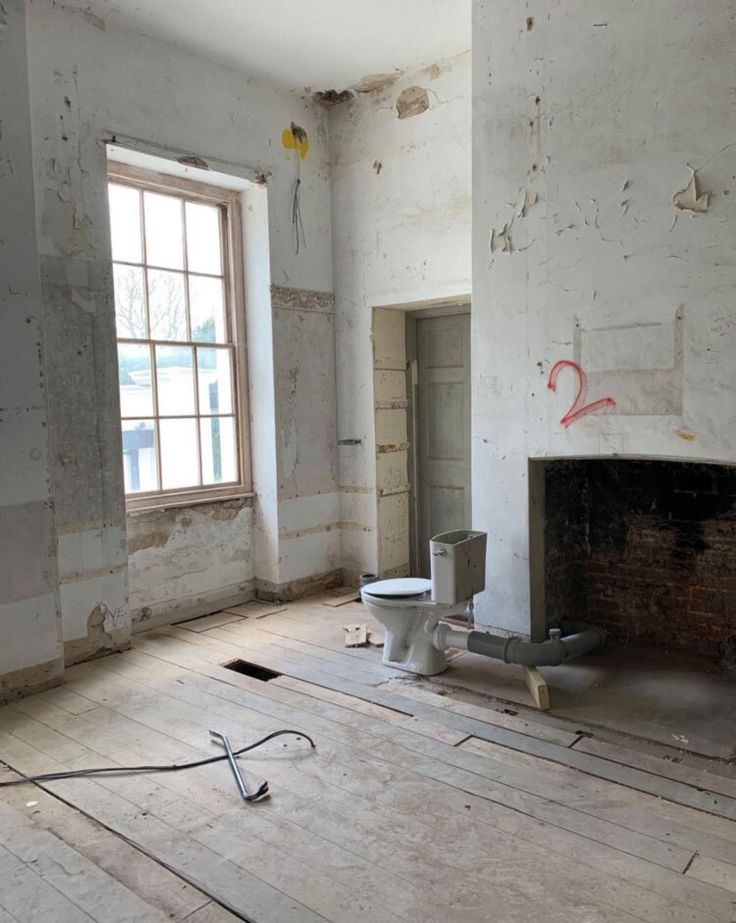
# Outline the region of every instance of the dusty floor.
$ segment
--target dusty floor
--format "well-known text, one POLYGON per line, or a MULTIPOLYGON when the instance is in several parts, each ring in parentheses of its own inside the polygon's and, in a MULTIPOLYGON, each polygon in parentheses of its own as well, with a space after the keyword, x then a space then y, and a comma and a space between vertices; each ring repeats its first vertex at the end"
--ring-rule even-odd
POLYGON ((313 735, 318 747, 311 751, 303 740, 280 738, 240 760, 249 783, 270 780, 271 798, 254 806, 240 801, 225 763, 185 772, 133 777, 108 776, 0 790, 0 921, 185 920, 196 923, 231 920, 474 921, 512 923, 541 917, 552 923, 655 921, 670 923, 736 921, 736 771, 716 761, 674 762, 672 748, 652 748, 556 717, 489 701, 472 703, 432 681, 415 682, 381 663, 378 649, 344 649, 342 625, 366 618, 358 603, 335 608, 316 598, 282 608, 257 604, 138 636, 131 651, 71 668, 64 686, 0 708, 0 759, 9 767, 1 777, 73 767, 181 761, 214 753, 208 729, 225 731, 237 746, 285 726, 313 735), (267 681, 224 668, 236 658, 279 673, 267 681))
MULTIPOLYGON (((552 715, 640 737, 685 750, 729 760, 736 751, 736 682, 715 665, 701 657, 637 649, 623 649, 609 645, 605 650, 559 667, 540 669, 551 690, 552 715)), ((492 696, 526 706, 533 704, 521 676, 520 668, 466 653, 457 658, 446 673, 430 680, 438 685, 492 696)))

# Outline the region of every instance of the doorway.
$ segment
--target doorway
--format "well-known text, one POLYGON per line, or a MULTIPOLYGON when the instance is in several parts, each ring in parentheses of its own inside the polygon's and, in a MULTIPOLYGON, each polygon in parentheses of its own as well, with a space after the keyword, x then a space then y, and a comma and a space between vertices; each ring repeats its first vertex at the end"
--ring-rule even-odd
POLYGON ((409 461, 412 490, 410 500, 411 566, 413 575, 430 577, 429 539, 443 531, 471 528, 470 315, 470 306, 466 304, 455 308, 437 308, 407 315, 407 339, 409 414, 411 449, 409 461))

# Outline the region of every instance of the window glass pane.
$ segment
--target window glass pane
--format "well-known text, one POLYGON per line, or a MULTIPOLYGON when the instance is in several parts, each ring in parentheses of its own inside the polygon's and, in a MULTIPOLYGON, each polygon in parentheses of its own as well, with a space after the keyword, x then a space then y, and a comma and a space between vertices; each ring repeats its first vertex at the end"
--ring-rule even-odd
POLYGON ((197 348, 199 398, 199 414, 233 413, 231 357, 229 349, 203 348, 197 348))
POLYGON ((144 276, 141 268, 115 264, 113 268, 114 276, 114 290, 117 332, 118 338, 147 338, 144 293, 144 276))
POLYGON ((188 267, 190 271, 214 274, 220 274, 222 270, 220 227, 220 211, 218 207, 189 202, 185 204, 186 218, 187 246, 188 267))
POLYGON ((118 347, 119 376, 121 411, 121 416, 126 417, 150 416, 154 413, 153 404, 151 362, 150 349, 149 345, 125 344, 120 343, 118 347))
POLYGON ((118 260, 126 262, 142 262, 142 253, 140 215, 140 196, 138 190, 127 186, 113 184, 109 185, 109 198, 112 252, 113 260, 118 260))
POLYGON ((234 482, 238 480, 237 467, 237 448, 234 417, 214 417, 200 419, 201 431, 202 459, 202 476, 204 484, 212 484, 234 482))
POLYGON ((193 418, 189 419, 164 419, 159 421, 161 449, 162 487, 165 490, 199 485, 197 433, 197 421, 193 418))
POLYGON ((221 279, 209 277, 192 275, 189 279, 189 289, 192 332, 192 340, 198 342, 227 342, 225 322, 223 284, 221 279))
POLYGON ((180 199, 173 197, 150 192, 144 192, 145 233, 146 237, 146 262, 150 265, 175 269, 184 269, 183 252, 182 204, 180 199))
POLYGON ((182 347, 156 346, 156 359, 159 414, 165 416, 184 416, 195 412, 193 357, 191 347, 182 347))
POLYGON ((128 494, 132 493, 156 491, 158 487, 157 480, 157 462, 155 424, 154 420, 122 420, 122 434, 125 492, 128 494))
POLYGON ((171 340, 187 340, 186 309, 183 273, 162 271, 150 269, 148 275, 149 313, 152 339, 171 340))

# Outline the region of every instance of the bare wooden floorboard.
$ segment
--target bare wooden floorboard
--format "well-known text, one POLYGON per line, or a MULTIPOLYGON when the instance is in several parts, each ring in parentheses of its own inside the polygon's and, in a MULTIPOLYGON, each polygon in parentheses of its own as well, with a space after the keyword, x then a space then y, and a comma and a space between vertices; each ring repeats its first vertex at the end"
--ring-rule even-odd
POLYGON ((721 862, 705 857, 697 856, 687 871, 688 875, 699 880, 728 890, 736 894, 736 865, 721 862))
MULTIPOLYGON (((211 903, 209 898, 98 824, 39 788, 22 787, 4 789, 0 795, 3 802, 33 821, 35 825, 53 834, 163 914, 166 919, 180 921, 191 918, 192 913, 211 903)), ((86 711, 87 716, 95 709, 93 702, 93 708, 86 711)))
MULTIPOLYGON (((715 792, 703 791, 694 786, 657 776, 637 768, 624 765, 502 728, 489 726, 456 713, 449 713, 418 701, 412 709, 416 715, 441 722, 472 735, 575 768, 609 781, 686 806, 731 819, 736 818, 736 800, 715 792)), ((217 639, 192 638, 192 644, 204 643, 211 652, 220 650, 225 656, 238 650, 245 651, 257 662, 301 679, 351 694, 390 707, 407 708, 401 696, 381 689, 371 688, 346 676, 343 668, 334 669, 332 663, 315 672, 313 658, 297 652, 284 654, 283 649, 259 638, 257 632, 250 632, 245 640, 235 645, 227 641, 219 649, 217 639)), ((182 637, 170 629, 152 636, 182 637)))
MULTIPOLYGON (((477 772, 504 786, 498 793, 509 798, 509 786, 517 798, 521 787, 532 798, 537 797, 545 799, 545 807, 549 815, 549 804, 550 792, 547 778, 533 779, 525 777, 514 767, 509 769, 498 763, 485 764, 473 755, 459 752, 454 748, 445 748, 439 754, 430 750, 443 747, 416 735, 410 735, 397 729, 383 731, 392 741, 400 739, 409 747, 425 754, 435 756, 455 766, 477 772)), ((617 801, 610 805, 608 796, 602 799, 602 809, 608 817, 600 817, 618 823, 620 817, 625 816, 627 825, 645 834, 653 829, 660 829, 663 825, 657 814, 666 809, 656 800, 624 788, 619 788, 617 801), (628 810, 626 799, 636 805, 635 809, 628 810)), ((596 802, 590 798, 590 792, 595 792, 594 785, 603 786, 604 782, 582 776, 579 780, 586 785, 585 810, 596 815, 596 802)), ((662 842, 667 850, 671 849, 673 841, 672 824, 668 822, 662 842)), ((255 683, 261 697, 270 695, 268 688, 270 684, 255 683)), ((718 818, 707 821, 708 833, 718 828, 718 818)), ((315 708, 311 705, 311 713, 304 713, 304 720, 314 723, 315 708)), ((220 672, 221 668, 213 667, 214 675, 230 682, 231 678, 220 672)), ((696 846, 688 845, 683 849, 694 850, 702 846, 702 838, 696 838, 696 846)), ((214 687, 215 694, 228 695, 227 688, 214 687)), ((684 833, 690 842, 696 834, 686 827, 684 833)), ((679 854, 675 861, 686 863, 689 855, 679 854)), ((373 752, 379 752, 378 748, 386 746, 378 741, 372 745, 373 752)), ((176 644, 166 644, 165 639, 163 645, 168 651, 176 649, 176 644)), ((701 821, 702 816, 686 814, 686 817, 701 821)), ((732 834, 733 824, 725 824, 725 830, 732 834)), ((732 848, 732 844, 726 843, 721 847, 728 852, 732 848)), ((242 684, 246 677, 238 677, 234 682, 242 684)), ((570 797, 562 787, 560 797, 570 797)), ((572 794, 577 796, 577 789, 573 786, 572 794)), ((330 706, 322 705, 322 712, 330 706)), ((265 705, 261 704, 257 708, 263 709, 265 705)), ((716 838, 712 843, 719 843, 716 838)), ((196 669, 196 657, 194 663, 196 669)))
MULTIPOLYGON (((68 684, 0 709, 0 758, 25 773, 69 767, 181 762, 218 751, 208 738, 211 726, 229 734, 235 746, 289 725, 316 738, 316 752, 303 739, 279 738, 240 760, 248 782, 270 781, 273 797, 257 806, 242 803, 225 762, 179 773, 59 781, 34 791, 46 817, 44 826, 25 809, 23 789, 0 793, 0 826, 9 827, 4 811, 19 815, 26 831, 18 844, 0 829, 0 923, 16 920, 20 904, 3 902, 2 862, 21 877, 21 894, 37 889, 39 915, 18 920, 66 920, 65 915, 44 916, 48 892, 71 920, 90 919, 111 923, 131 918, 99 901, 104 875, 115 878, 136 918, 156 920, 166 911, 133 876, 126 877, 104 849, 95 854, 89 832, 74 825, 65 838, 62 815, 77 806, 87 826, 104 825, 105 833, 188 888, 174 918, 195 923, 226 923, 234 910, 260 923, 296 920, 526 923, 532 915, 551 923, 717 923, 736 920, 732 870, 736 868, 736 823, 679 802, 698 790, 693 776, 662 777, 644 759, 632 767, 621 752, 575 752, 581 741, 566 730, 438 696, 395 692, 397 672, 381 664, 378 653, 341 650, 342 630, 334 640, 329 615, 341 626, 351 604, 335 611, 311 601, 258 621, 216 624, 201 633, 179 626, 136 637, 132 651, 68 669, 68 684), (5 847, 23 851, 38 833, 71 852, 75 861, 60 871, 45 865, 46 880, 5 847), (231 659, 251 660, 284 675, 269 683, 222 668, 231 659), (261 630, 271 619, 276 630, 261 630)), ((718 808, 728 804, 728 792, 718 792, 718 808)))
MULTIPOLYGON (((289 842, 288 831, 274 828, 260 808, 245 806, 237 794, 225 765, 208 770, 222 776, 221 793, 218 797, 220 814, 233 812, 226 824, 218 825, 217 805, 205 804, 207 787, 202 785, 181 790, 188 783, 179 776, 171 776, 170 787, 180 796, 175 802, 162 785, 146 779, 101 779, 100 785, 124 797, 137 800, 141 808, 171 825, 181 833, 188 833, 198 842, 209 846, 218 854, 259 871, 260 876, 281 879, 285 889, 299 888, 305 899, 330 919, 348 919, 351 913, 357 912, 362 920, 397 920, 392 911, 383 907, 376 909, 383 879, 374 878, 363 896, 354 887, 348 892, 337 880, 325 878, 321 866, 325 843, 310 842, 299 860, 295 859, 293 849, 285 853, 284 846, 289 842), (248 812, 248 836, 243 840, 244 810, 248 812), (305 857, 315 867, 306 868, 305 857)), ((98 747, 112 753, 110 742, 97 735, 79 719, 72 719, 64 726, 68 732, 76 720, 80 739, 94 741, 98 747)), ((140 752, 121 750, 118 743, 113 762, 128 763, 140 760, 140 752)), ((91 750, 86 763, 107 764, 107 755, 91 750)), ((346 864, 351 868, 350 883, 355 884, 355 857, 346 864)), ((188 752, 187 756, 197 758, 205 754, 201 751, 188 752)), ((53 715, 46 719, 56 723, 57 717, 53 715)), ((153 756, 160 758, 155 749, 153 756)))
MULTIPOLYGON (((356 611, 351 607, 343 607, 337 613, 333 610, 327 610, 327 614, 308 612, 308 621, 304 622, 305 616, 297 612, 287 611, 260 621, 257 626, 249 625, 249 630, 254 628, 282 639, 298 641, 313 647, 339 654, 352 660, 359 659, 374 664, 381 665, 381 655, 377 651, 363 648, 345 649, 343 625, 352 622, 366 625, 367 629, 383 636, 384 632, 383 626, 371 619, 365 609, 361 605, 356 611)), ((244 636, 242 630, 238 636, 244 636)))
POLYGON ((285 607, 281 605, 269 603, 258 600, 252 600, 243 604, 230 607, 224 611, 249 618, 260 618, 284 611, 285 607))
POLYGON ((0 845, 0 908, 20 923, 25 923, 32 920, 47 923, 88 923, 94 919, 70 901, 60 892, 50 885, 27 864, 22 861, 4 847, 0 845))
MULTIPOLYGON (((232 643, 272 647, 275 651, 285 651, 290 655, 318 663, 321 668, 340 676, 351 677, 371 684, 383 682, 396 675, 394 668, 385 666, 381 660, 380 654, 363 648, 345 649, 344 644, 337 650, 310 643, 301 639, 263 629, 260 621, 229 626, 230 632, 211 632, 208 636, 232 643), (358 652, 370 655, 367 657, 355 656, 358 652)), ((344 640, 344 631, 340 635, 344 640)))
POLYGON ((179 627, 183 628, 190 631, 201 632, 220 627, 227 624, 243 621, 243 616, 230 611, 225 611, 180 622, 174 623, 179 627))
POLYGON ((467 703, 448 696, 442 696, 427 690, 415 683, 395 680, 384 685, 380 688, 439 709, 441 713, 452 713, 476 719, 482 722, 514 731, 568 747, 580 739, 579 733, 551 724, 543 724, 532 719, 509 714, 499 709, 467 703))
MULTIPOLYGON (((73 780, 49 783, 43 786, 128 839, 204 892, 217 897, 218 901, 239 910, 251 919, 278 923, 289 918, 312 921, 325 918, 265 882, 261 877, 200 843, 195 836, 183 837, 180 832, 184 817, 188 817, 190 823, 202 822, 202 813, 179 799, 165 798, 165 791, 150 781, 143 785, 140 778, 109 780, 104 784, 87 780, 73 780), (117 794, 125 785, 133 785, 127 792, 134 800, 117 794), (173 826, 158 815, 176 819, 177 826, 173 826)), ((27 774, 73 768, 40 751, 11 735, 5 735, 0 742, 3 758, 17 770, 27 774)), ((87 765, 95 754, 91 752, 84 758, 87 765)), ((48 741, 44 746, 50 750, 48 741)))
POLYGON ((186 923, 237 923, 241 919, 215 903, 210 902, 187 917, 186 918, 186 923))
MULTIPOLYGON (((452 842, 449 842, 440 852, 440 856, 447 854, 447 850, 452 851, 452 842)), ((222 837, 223 833, 219 828, 216 835, 218 839, 222 837)), ((599 913, 596 917, 596 919, 600 919, 609 918, 603 916, 599 913)), ((465 908, 464 913, 464 918, 467 918, 467 908, 465 908)), ((380 835, 380 830, 379 830, 372 836, 380 835)), ((448 874, 452 874, 452 870, 448 868, 448 874)), ((485 868, 486 861, 487 860, 483 860, 485 868)), ((690 917, 682 917, 685 919, 690 919, 690 917)), ((386 828, 390 831, 391 827, 386 828)), ((382 839, 385 839, 385 833, 382 839)), ((345 825, 343 822, 343 828, 345 825)), ((508 919, 512 919, 510 916, 508 919)), ((567 917, 570 919, 573 917, 567 917)), ((445 918, 450 918, 448 917, 442 917, 445 918)), ((426 846, 425 851, 426 853, 426 846)), ((467 880, 466 883, 467 886, 467 880)))
POLYGON ((591 737, 583 737, 575 745, 576 749, 611 761, 638 768, 648 772, 727 796, 736 799, 736 779, 705 770, 674 762, 627 747, 591 737))
POLYGON ((44 882, 92 919, 104 923, 121 923, 136 919, 154 923, 165 923, 167 916, 150 904, 58 837, 38 826, 30 819, 4 802, 0 802, 0 845, 31 869, 44 882))
POLYGON ((238 625, 239 632, 214 629, 202 634, 183 632, 174 626, 160 629, 154 634, 176 638, 194 645, 198 644, 220 654, 222 662, 228 657, 240 657, 247 660, 249 652, 252 658, 256 655, 284 665, 289 669, 294 669, 303 664, 337 678, 376 686, 394 673, 391 669, 350 657, 336 659, 331 651, 314 646, 307 650, 294 649, 298 642, 257 631, 246 623, 245 627, 238 625))
MULTIPOLYGON (((480 792, 483 796, 489 797, 488 788, 483 786, 482 781, 475 776, 467 773, 462 782, 466 790, 480 792)), ((665 862, 671 861, 673 852, 670 847, 663 844, 658 859, 665 862)), ((682 869, 686 861, 690 858, 691 854, 682 851, 679 855, 675 854, 675 867, 682 869)), ((588 819, 585 823, 585 835, 600 835, 600 830, 596 830, 596 824, 588 819)), ((625 844, 626 851, 631 850, 631 843, 636 841, 629 837, 625 844)), ((448 779, 446 775, 439 776, 452 784, 458 784, 455 778, 448 779)), ((441 773, 445 773, 448 768, 439 764, 441 773)), ((619 829, 618 833, 619 837, 627 832, 619 829)), ((238 677, 238 680, 247 680, 247 677, 238 677)), ((624 846, 623 842, 619 839, 619 846, 624 846)), ((265 684, 267 689, 271 684, 265 684)), ((377 747, 371 749, 376 752, 377 747)))
MULTIPOLYGON (((242 851, 243 815, 243 806, 241 802, 240 810, 237 814, 237 824, 226 824, 220 827, 207 822, 206 829, 206 836, 211 837, 216 848, 219 852, 231 848, 242 851)), ((310 854, 315 862, 324 861, 324 850, 315 850, 313 846, 310 854)), ((360 919, 371 918, 366 916, 360 901, 356 900, 352 903, 360 919)), ((467 906, 463 910, 463 919, 477 919, 467 906)), ((320 886, 319 876, 313 874, 310 878, 310 887, 320 886)), ((389 920, 393 918, 393 914, 383 909, 379 918, 389 920)), ((599 919, 623 919, 624 917, 619 916, 601 915, 599 919)), ((350 863, 351 876, 355 874, 355 858, 351 858, 350 863)), ((562 919, 559 909, 552 915, 554 919, 562 919)), ((330 919, 334 917, 338 919, 345 918, 344 914, 331 914, 330 919)), ((442 906, 435 901, 432 905, 436 911, 442 906)), ((442 914, 442 919, 454 919, 454 916, 442 914)), ((322 885, 322 899, 328 900, 322 885)), ((506 919, 517 919, 516 915, 510 915, 506 919)), ((478 919, 487 919, 484 911, 482 916, 478 919)), ((250 818, 259 816, 257 814, 247 815, 250 818)), ((315 896, 315 900, 320 900, 320 896, 315 896)), ((249 829, 249 837, 253 831, 249 829)), ((116 785, 122 784, 122 779, 116 785)), ((429 907, 427 912, 432 913, 429 907)), ((388 876, 384 872, 384 878, 388 876)), ((296 844, 290 843, 292 847, 296 844)), ((448 872, 453 871, 448 868, 448 872)))

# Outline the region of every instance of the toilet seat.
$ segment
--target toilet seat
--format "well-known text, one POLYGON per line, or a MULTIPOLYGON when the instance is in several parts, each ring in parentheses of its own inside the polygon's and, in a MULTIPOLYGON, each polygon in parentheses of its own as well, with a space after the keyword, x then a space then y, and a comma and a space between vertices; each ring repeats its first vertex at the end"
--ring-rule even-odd
POLYGON ((421 596, 431 590, 432 585, 431 580, 424 578, 393 578, 374 582, 367 585, 363 588, 362 592, 377 599, 403 599, 421 596))

